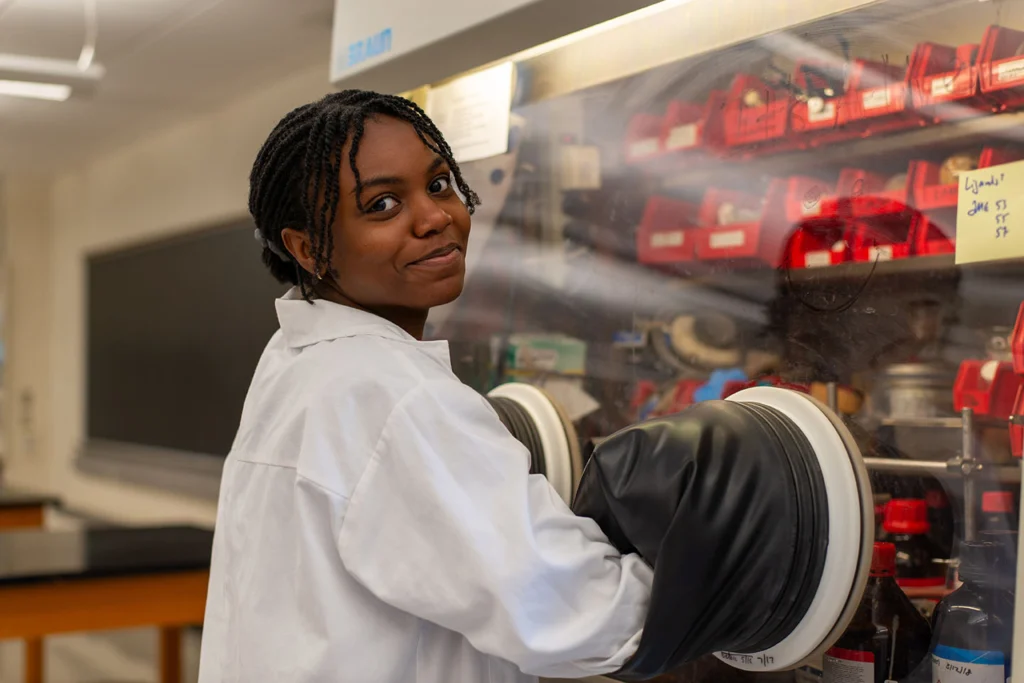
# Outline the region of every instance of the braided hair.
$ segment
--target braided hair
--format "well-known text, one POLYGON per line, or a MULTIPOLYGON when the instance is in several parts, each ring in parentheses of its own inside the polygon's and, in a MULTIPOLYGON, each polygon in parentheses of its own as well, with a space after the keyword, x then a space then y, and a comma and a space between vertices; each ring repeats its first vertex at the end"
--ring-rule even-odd
POLYGON ((257 237, 264 246, 262 253, 263 262, 278 281, 298 286, 306 301, 311 300, 313 280, 332 273, 330 263, 333 246, 332 226, 337 216, 340 197, 339 177, 343 147, 351 136, 348 163, 355 177, 357 207, 363 211, 361 179, 356 160, 365 120, 376 115, 385 115, 407 122, 415 131, 423 144, 447 162, 470 213, 479 205, 479 198, 465 182, 448 144, 439 130, 419 106, 401 97, 360 90, 347 90, 327 95, 318 101, 294 109, 277 124, 257 155, 250 176, 249 210, 257 227, 257 237), (304 230, 310 236, 314 267, 313 275, 303 269, 284 247, 282 231, 287 228, 304 230))

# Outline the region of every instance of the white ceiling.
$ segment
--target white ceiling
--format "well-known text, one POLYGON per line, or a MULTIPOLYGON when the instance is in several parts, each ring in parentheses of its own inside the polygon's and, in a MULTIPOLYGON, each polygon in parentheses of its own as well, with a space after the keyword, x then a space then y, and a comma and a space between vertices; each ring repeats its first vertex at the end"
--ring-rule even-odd
MULTIPOLYGON (((333 0, 98 0, 98 38, 95 61, 106 68, 106 76, 88 99, 74 96, 64 103, 0 97, 0 172, 56 172, 158 129, 218 107, 302 69, 323 64, 326 90, 333 0)), ((84 0, 0 0, 0 52, 77 60, 84 33, 84 0)))

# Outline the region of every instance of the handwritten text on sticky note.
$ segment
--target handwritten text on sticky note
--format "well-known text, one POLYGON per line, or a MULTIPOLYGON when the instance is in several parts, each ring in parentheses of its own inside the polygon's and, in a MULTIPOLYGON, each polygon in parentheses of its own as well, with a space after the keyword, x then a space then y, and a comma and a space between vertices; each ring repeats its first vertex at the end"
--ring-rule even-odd
POLYGON ((960 171, 957 211, 957 227, 955 260, 957 264, 1011 259, 1024 257, 1024 160, 1003 165, 969 171, 960 171))

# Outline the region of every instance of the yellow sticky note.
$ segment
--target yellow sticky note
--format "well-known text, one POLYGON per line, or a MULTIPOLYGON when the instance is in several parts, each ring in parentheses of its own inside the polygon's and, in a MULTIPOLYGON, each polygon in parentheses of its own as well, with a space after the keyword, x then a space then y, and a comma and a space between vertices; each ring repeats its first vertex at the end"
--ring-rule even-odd
POLYGON ((1005 260, 1024 257, 1024 160, 1012 163, 981 169, 959 172, 955 264, 1005 260))

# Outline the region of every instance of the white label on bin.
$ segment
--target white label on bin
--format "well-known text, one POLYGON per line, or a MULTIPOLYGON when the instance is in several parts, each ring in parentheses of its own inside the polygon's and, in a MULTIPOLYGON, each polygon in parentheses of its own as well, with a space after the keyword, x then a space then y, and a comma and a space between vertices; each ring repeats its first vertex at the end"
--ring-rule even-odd
POLYGON ((954 75, 947 75, 933 79, 930 84, 930 91, 932 96, 938 96, 949 95, 954 92, 954 75))
POLYGON ((872 652, 855 651, 834 647, 827 651, 824 657, 823 674, 823 680, 829 683, 874 683, 874 657, 872 652))
POLYGON ((735 231, 714 232, 709 239, 709 244, 712 249, 720 249, 743 246, 746 240, 745 232, 741 230, 733 230, 735 231))
POLYGON ((671 129, 667 138, 666 147, 669 150, 675 150, 687 148, 695 146, 697 142, 697 123, 683 125, 677 126, 671 129))
POLYGON ((820 215, 821 213, 820 197, 811 201, 805 201, 801 203, 801 215, 807 217, 820 215))
POLYGON ((888 261, 893 259, 893 249, 892 245, 883 245, 869 248, 869 256, 872 261, 876 260, 879 261, 888 261))
POLYGON ((665 248, 682 246, 684 242, 684 232, 680 230, 676 231, 672 231, 660 232, 652 234, 650 240, 650 246, 653 248, 665 248))
POLYGON ((1014 81, 1024 78, 1024 59, 1017 59, 1019 60, 1008 61, 997 65, 995 69, 997 82, 1014 81))
POLYGON ((866 91, 862 95, 862 100, 863 108, 867 110, 880 108, 888 106, 891 103, 890 92, 887 86, 866 91))
POLYGON ((805 253, 805 267, 819 267, 831 265, 831 256, 829 251, 825 250, 819 250, 805 253))
POLYGON ((641 157, 648 156, 657 152, 658 150, 659 142, 658 138, 647 138, 633 142, 630 147, 630 154, 634 157, 641 157))
POLYGON ((1005 683, 1007 676, 1004 656, 1001 652, 968 650, 938 645, 931 657, 933 679, 934 683, 1005 683))
POLYGON ((813 97, 808 100, 808 122, 815 122, 828 121, 835 118, 836 114, 836 107, 834 101, 825 101, 821 98, 813 97))

